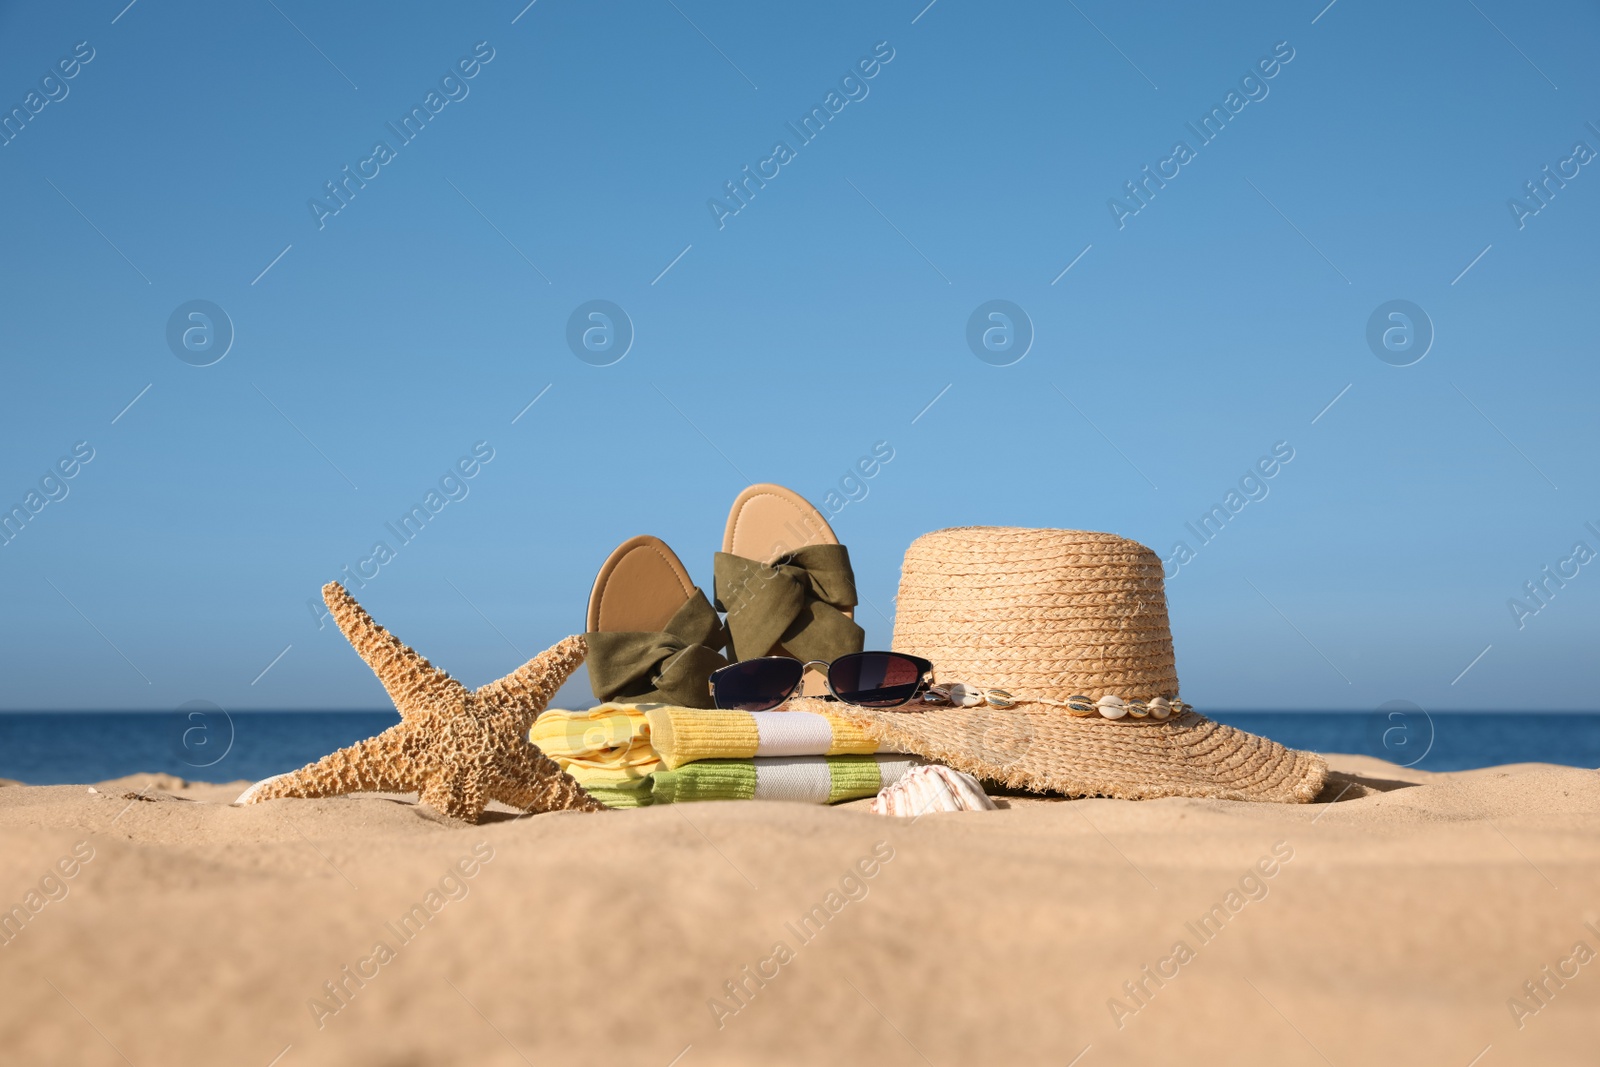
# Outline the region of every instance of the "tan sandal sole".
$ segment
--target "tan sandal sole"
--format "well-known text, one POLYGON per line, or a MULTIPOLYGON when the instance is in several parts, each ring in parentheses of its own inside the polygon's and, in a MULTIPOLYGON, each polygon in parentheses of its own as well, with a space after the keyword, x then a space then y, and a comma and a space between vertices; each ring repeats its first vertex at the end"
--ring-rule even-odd
POLYGON ((740 493, 732 505, 725 529, 723 551, 768 564, 782 554, 813 544, 839 544, 837 537, 821 512, 800 494, 781 486, 763 483, 751 486, 740 493))
POLYGON ((650 535, 641 535, 630 539, 617 547, 605 561, 595 579, 588 606, 587 627, 588 632, 660 632, 691 596, 696 587, 676 554, 660 539, 650 535))
MULTIPOLYGON (((785 487, 769 483, 751 485, 738 495, 732 505, 725 529, 723 552, 767 563, 786 553, 814 544, 839 544, 837 536, 821 512, 801 495, 785 487)), ((818 696, 828 693, 825 682, 819 673, 812 671, 805 675, 801 695, 818 696)), ((781 645, 768 654, 790 655, 781 645)), ((842 612, 853 619, 853 608, 842 612)))

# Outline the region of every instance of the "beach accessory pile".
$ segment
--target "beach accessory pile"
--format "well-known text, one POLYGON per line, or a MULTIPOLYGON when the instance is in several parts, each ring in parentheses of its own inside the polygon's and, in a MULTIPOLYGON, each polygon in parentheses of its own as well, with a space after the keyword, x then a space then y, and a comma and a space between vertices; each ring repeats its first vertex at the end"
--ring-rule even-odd
POLYGON ((925 765, 911 770, 881 791, 869 808, 875 814, 900 817, 913 817, 937 811, 995 810, 996 806, 972 776, 941 765, 925 765))

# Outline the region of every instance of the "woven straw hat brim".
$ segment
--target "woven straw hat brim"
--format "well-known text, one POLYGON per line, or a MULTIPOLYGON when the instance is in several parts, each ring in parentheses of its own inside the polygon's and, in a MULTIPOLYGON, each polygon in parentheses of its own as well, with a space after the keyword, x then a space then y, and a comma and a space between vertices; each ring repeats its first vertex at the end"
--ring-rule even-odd
POLYGON ((1184 797, 1283 803, 1308 803, 1321 792, 1328 772, 1325 760, 1313 753, 1291 750, 1278 743, 1187 712, 1165 722, 1113 720, 1070 716, 1062 708, 1028 702, 1006 709, 912 705, 904 710, 877 710, 800 698, 786 705, 792 710, 829 711, 856 719, 887 749, 911 753, 1012 788, 1077 796, 1101 796, 1132 800, 1184 797))

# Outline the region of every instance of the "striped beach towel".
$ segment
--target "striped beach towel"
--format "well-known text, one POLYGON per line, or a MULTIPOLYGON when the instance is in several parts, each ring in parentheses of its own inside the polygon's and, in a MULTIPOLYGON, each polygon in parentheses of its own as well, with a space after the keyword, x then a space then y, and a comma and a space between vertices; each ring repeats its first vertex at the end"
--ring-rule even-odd
POLYGON ((528 739, 597 799, 610 807, 627 808, 690 800, 733 799, 784 799, 826 804, 874 794, 920 761, 903 757, 874 759, 880 747, 855 723, 827 712, 755 712, 682 708, 668 705, 607 703, 585 711, 549 710, 537 717, 528 739))
POLYGON ((660 770, 651 775, 651 803, 675 803, 717 800, 768 800, 823 804, 874 796, 885 786, 890 785, 923 761, 916 758, 888 755, 866 756, 853 755, 703 760, 672 770, 660 770))

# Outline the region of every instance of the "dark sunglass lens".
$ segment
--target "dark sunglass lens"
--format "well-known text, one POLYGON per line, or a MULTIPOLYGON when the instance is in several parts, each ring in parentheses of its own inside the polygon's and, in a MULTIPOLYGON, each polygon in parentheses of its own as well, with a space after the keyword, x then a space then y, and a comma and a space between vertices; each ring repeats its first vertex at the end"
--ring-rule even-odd
POLYGON ((843 657, 833 663, 829 671, 829 681, 838 698, 850 704, 868 707, 890 707, 903 705, 912 699, 922 678, 921 665, 909 656, 894 653, 864 652, 843 657))
POLYGON ((712 677, 714 703, 718 709, 755 711, 769 710, 780 704, 798 684, 803 668, 799 661, 786 658, 764 658, 741 662, 719 670, 712 677))

